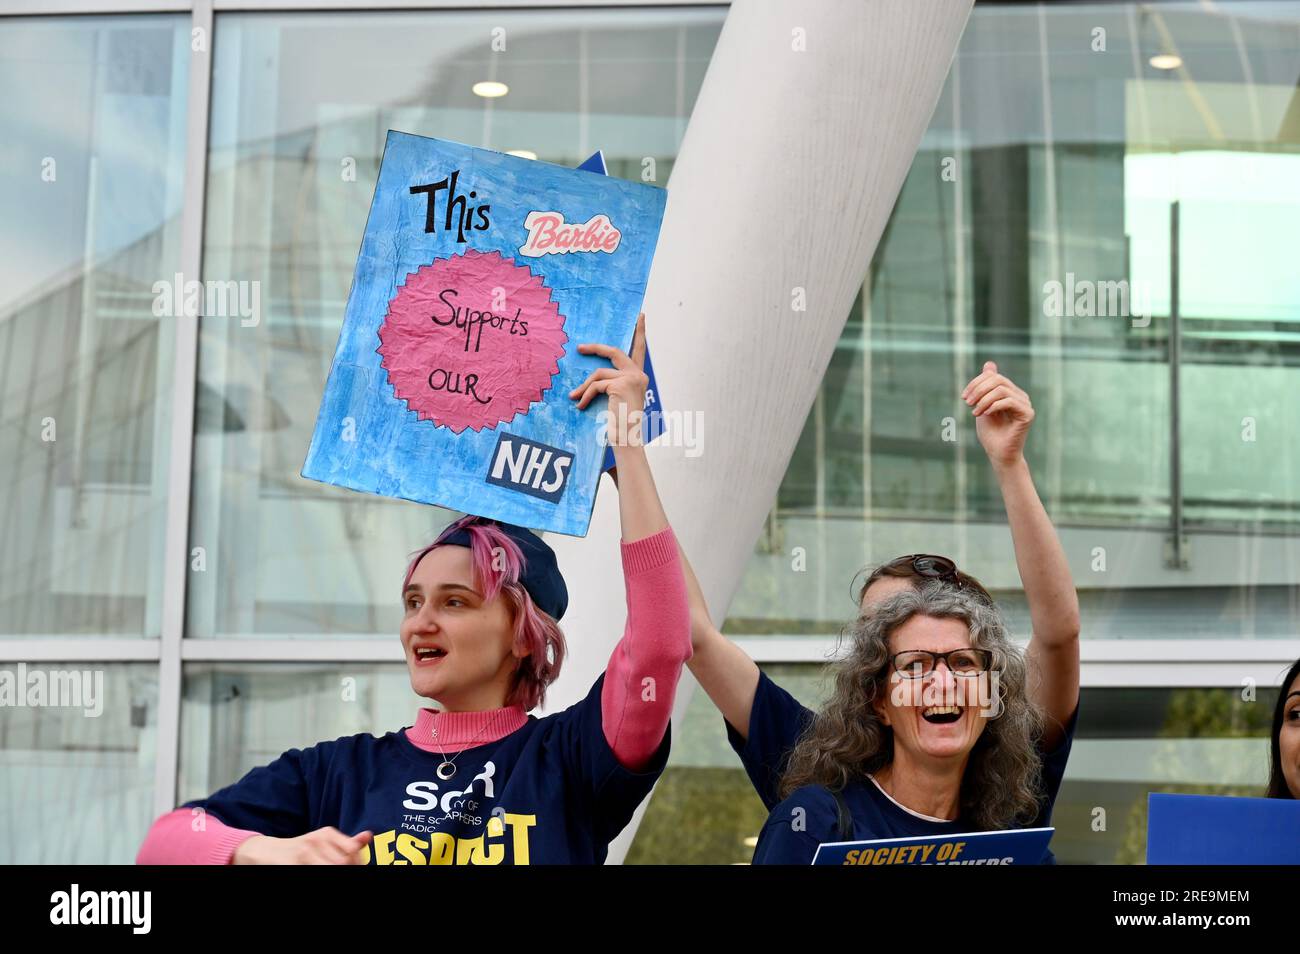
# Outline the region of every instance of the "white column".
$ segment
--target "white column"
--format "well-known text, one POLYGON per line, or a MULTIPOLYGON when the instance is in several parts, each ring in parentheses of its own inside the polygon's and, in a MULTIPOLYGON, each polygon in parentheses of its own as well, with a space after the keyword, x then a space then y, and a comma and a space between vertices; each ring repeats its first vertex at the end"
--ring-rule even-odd
MULTIPOLYGON (((648 338, 666 409, 696 416, 702 423, 702 454, 689 458, 684 447, 652 446, 649 453, 670 520, 699 577, 715 619, 721 622, 745 568, 837 340, 941 91, 973 0, 814 0, 797 4, 739 0, 730 9, 689 123, 669 187, 669 201, 645 304, 648 338), (802 293, 806 310, 793 307, 802 293)), ((548 701, 551 712, 580 699, 603 668, 623 629, 626 611, 618 554, 619 529, 616 491, 604 484, 586 540, 550 535, 572 594, 564 625, 572 654, 548 701)), ((621 860, 636 820, 611 851, 611 861, 621 860)), ((693 683, 687 678, 678 694, 677 723, 693 683)))

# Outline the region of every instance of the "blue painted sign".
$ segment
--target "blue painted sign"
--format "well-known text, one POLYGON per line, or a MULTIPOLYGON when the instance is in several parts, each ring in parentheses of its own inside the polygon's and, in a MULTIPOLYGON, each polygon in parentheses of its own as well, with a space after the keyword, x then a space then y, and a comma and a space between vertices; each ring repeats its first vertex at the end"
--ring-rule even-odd
POLYGON ((576 351, 580 342, 603 342, 629 352, 667 198, 664 189, 390 129, 338 342, 302 476, 352 489, 438 505, 541 530, 586 535, 603 458, 604 395, 580 412, 567 394, 607 360, 576 351))

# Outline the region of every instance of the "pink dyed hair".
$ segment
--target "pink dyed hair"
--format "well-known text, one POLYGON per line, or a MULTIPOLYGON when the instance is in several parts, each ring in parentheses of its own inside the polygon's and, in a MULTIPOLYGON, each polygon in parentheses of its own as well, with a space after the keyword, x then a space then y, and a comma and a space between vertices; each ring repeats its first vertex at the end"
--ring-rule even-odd
POLYGON ((520 581, 526 559, 518 545, 497 526, 481 517, 468 515, 450 523, 433 543, 418 551, 408 564, 402 586, 403 597, 414 571, 422 558, 437 547, 455 545, 444 543, 445 538, 461 528, 469 532, 473 582, 488 602, 500 595, 511 608, 514 629, 512 648, 523 655, 515 671, 506 700, 507 705, 521 705, 526 712, 543 704, 546 688, 558 677, 566 649, 565 639, 556 621, 536 605, 520 581), (498 570, 494 565, 497 552, 503 555, 504 568, 498 570))

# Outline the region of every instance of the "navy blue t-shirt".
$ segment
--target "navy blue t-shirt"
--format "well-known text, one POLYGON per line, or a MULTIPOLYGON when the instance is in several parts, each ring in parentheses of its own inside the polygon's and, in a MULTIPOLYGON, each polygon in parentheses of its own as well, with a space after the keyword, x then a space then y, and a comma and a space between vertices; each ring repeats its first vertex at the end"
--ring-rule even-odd
MULTIPOLYGON (((783 801, 778 801, 778 787, 788 756, 814 714, 765 674, 761 672, 750 716, 749 736, 745 740, 726 722, 728 739, 740 758, 763 803, 771 812, 757 842, 754 864, 810 864, 819 844, 832 841, 881 839, 965 833, 977 829, 960 818, 951 822, 933 822, 913 815, 887 798, 870 779, 851 783, 842 794, 853 818, 853 834, 848 838, 840 837, 837 806, 832 794, 822 786, 803 786, 783 801), (796 808, 804 809, 802 830, 794 831, 790 821, 796 808)), ((1077 705, 1060 743, 1050 752, 1038 752, 1043 761, 1042 784, 1045 797, 1037 817, 1024 828, 1049 827, 1052 809, 1062 781, 1078 717, 1077 705)), ((1049 849, 1043 863, 1056 863, 1049 849)))
POLYGON ((596 864, 605 861, 609 842, 621 831, 662 772, 668 758, 670 730, 644 772, 632 772, 621 765, 608 745, 601 724, 601 675, 583 701, 542 719, 530 715, 526 724, 498 741, 462 750, 455 758, 455 776, 443 782, 435 772, 444 757, 416 747, 401 729, 379 737, 360 734, 289 751, 208 798, 186 803, 185 808, 199 807, 227 825, 278 837, 295 837, 329 825, 351 836, 368 829, 375 836, 361 854, 366 864, 596 864))

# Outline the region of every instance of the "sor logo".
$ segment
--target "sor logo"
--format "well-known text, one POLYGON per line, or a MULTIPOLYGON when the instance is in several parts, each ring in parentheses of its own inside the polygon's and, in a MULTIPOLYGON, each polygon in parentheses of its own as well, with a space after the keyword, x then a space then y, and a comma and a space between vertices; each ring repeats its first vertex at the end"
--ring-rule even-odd
POLYGON ((564 490, 573 461, 573 454, 547 445, 526 440, 517 436, 501 433, 492 457, 486 481, 491 484, 522 492, 552 502, 558 502, 564 490))

